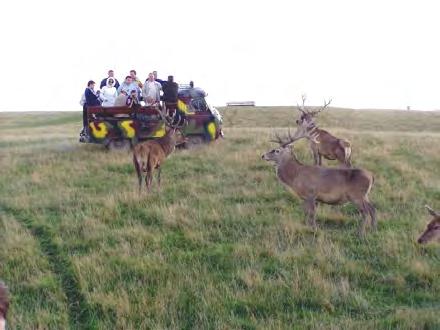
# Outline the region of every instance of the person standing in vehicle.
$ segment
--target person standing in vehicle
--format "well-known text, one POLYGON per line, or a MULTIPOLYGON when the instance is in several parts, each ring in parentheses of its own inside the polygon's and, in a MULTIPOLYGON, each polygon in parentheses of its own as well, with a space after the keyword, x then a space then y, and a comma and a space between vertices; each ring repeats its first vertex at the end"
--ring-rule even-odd
POLYGON ((108 73, 108 77, 103 79, 100 84, 100 89, 102 89, 105 85, 106 87, 107 81, 109 78, 113 78, 115 82, 114 85, 115 88, 118 89, 120 85, 117 79, 115 78, 114 77, 114 72, 113 70, 109 70, 108 73))
POLYGON ((165 83, 164 81, 163 89, 163 93, 162 100, 164 101, 166 110, 173 110, 176 108, 178 99, 178 84, 173 80, 173 76, 171 74, 169 77, 168 75, 168 79, 165 83))
POLYGON ((129 73, 132 79, 133 83, 138 84, 136 85, 140 88, 138 89, 142 89, 143 85, 141 81, 137 78, 137 75, 136 70, 130 70, 130 72, 129 73))
POLYGON ((108 78, 107 81, 106 86, 105 86, 101 89, 100 98, 103 101, 102 104, 103 107, 109 107, 114 106, 115 101, 117 96, 118 95, 117 90, 114 85, 115 83, 115 79, 113 78, 108 78))
POLYGON ((88 135, 88 127, 87 112, 87 108, 91 106, 100 106, 101 102, 99 96, 99 91, 95 92, 94 88, 95 86, 95 82, 91 79, 88 83, 84 93, 85 98, 85 102, 83 106, 83 129, 81 133, 80 134, 81 138, 89 136, 88 135))
POLYGON ((155 80, 153 73, 149 73, 149 77, 147 81, 146 81, 142 90, 144 100, 147 106, 150 105, 155 105, 160 102, 160 92, 162 88, 161 84, 156 81, 155 80))
POLYGON ((153 71, 153 73, 155 81, 156 81, 161 84, 162 88, 163 88, 165 83, 167 82, 158 78, 158 74, 157 71, 153 71))
POLYGON ((121 90, 121 91, 117 97, 115 101, 114 106, 126 106, 127 98, 127 94, 125 90, 121 90))
POLYGON ((129 74, 129 76, 126 76, 125 80, 120 86, 118 90, 119 94, 123 89, 125 91, 127 95, 129 95, 132 89, 136 90, 138 93, 139 96, 140 94, 140 90, 137 84, 133 82, 132 78, 129 74))

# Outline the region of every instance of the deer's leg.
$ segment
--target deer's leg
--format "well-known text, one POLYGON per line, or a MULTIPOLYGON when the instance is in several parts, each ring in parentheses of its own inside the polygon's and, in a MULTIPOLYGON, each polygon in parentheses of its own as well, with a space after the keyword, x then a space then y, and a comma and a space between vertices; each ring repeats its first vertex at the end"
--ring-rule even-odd
POLYGON ((158 187, 160 190, 161 182, 161 170, 160 165, 157 169, 158 175, 157 174, 158 187))
POLYGON ((315 144, 311 142, 310 146, 311 146, 313 156, 315 165, 320 165, 319 153, 317 148, 315 144))
POLYGON ((306 200, 305 199, 304 206, 307 217, 307 220, 308 224, 312 226, 315 230, 317 228, 316 219, 316 208, 317 204, 315 199, 314 197, 306 200))
POLYGON ((370 214, 371 222, 372 226, 374 230, 377 230, 377 224, 376 211, 374 207, 370 202, 366 202, 368 210, 369 216, 370 214))
POLYGON ((152 177, 152 173, 151 171, 147 171, 145 178, 145 180, 147 192, 150 192, 151 190, 152 177))
POLYGON ((359 224, 358 234, 360 237, 364 237, 365 235, 365 230, 367 222, 367 215, 369 212, 367 205, 364 200, 359 200, 361 201, 353 201, 353 202, 356 206, 357 207, 362 219, 360 225, 359 224))

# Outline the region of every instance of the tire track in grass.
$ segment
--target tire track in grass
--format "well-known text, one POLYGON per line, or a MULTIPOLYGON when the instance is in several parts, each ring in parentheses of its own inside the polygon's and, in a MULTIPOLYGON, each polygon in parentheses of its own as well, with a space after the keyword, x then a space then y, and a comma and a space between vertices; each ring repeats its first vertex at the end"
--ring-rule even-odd
POLYGON ((68 304, 67 309, 69 317, 70 328, 77 329, 93 329, 97 328, 96 320, 93 316, 92 309, 87 302, 86 298, 81 292, 79 281, 74 271, 73 266, 68 257, 61 250, 58 244, 53 241, 52 237, 54 236, 50 229, 46 226, 37 224, 19 210, 2 205, 0 205, 0 212, 10 215, 31 232, 39 244, 44 254, 47 258, 52 272, 58 277, 61 282, 61 286, 66 295, 68 304))

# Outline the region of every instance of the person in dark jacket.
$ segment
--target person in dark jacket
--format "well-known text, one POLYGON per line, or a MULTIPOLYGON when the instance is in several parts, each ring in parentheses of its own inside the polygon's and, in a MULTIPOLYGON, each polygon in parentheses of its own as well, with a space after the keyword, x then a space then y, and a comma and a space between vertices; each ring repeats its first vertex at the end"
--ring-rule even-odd
POLYGON ((113 70, 109 70, 108 73, 108 77, 104 78, 101 82, 100 85, 100 89, 107 85, 107 79, 109 78, 113 78, 115 82, 114 86, 117 90, 118 89, 120 85, 117 79, 115 78, 114 77, 114 72, 113 70))
POLYGON ((176 109, 178 100, 178 84, 173 80, 173 76, 169 75, 171 76, 168 76, 168 80, 163 84, 163 94, 162 99, 165 105, 165 109, 169 112, 174 112, 174 109, 176 109))
POLYGON ((88 138, 88 127, 87 112, 87 108, 90 106, 97 106, 101 105, 101 102, 99 98, 99 90, 98 92, 94 92, 95 82, 91 80, 88 83, 84 93, 85 98, 85 102, 83 106, 83 129, 81 133, 80 134, 80 141, 81 141, 88 138))

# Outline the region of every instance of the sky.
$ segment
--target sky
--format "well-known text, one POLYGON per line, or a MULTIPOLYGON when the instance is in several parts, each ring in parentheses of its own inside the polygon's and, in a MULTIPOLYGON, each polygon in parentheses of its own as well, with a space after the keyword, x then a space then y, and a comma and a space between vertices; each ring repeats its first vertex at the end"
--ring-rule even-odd
POLYGON ((2 45, 0 53, 1 90, 0 111, 82 110, 79 101, 88 80, 101 81, 112 68, 120 83, 132 68, 143 82, 151 71, 157 70, 160 78, 165 79, 171 73, 179 83, 193 82, 207 91, 210 104, 221 106, 230 101, 255 101, 257 105, 296 105, 306 93, 309 105, 320 105, 324 98, 333 98, 333 106, 356 108, 420 109, 425 110, 440 109, 440 54, 438 6, 435 1, 354 0, 248 1, 200 1, 192 0, 132 1, 94 0, 84 1, 16 0, 3 3, 0 18, 2 45))

